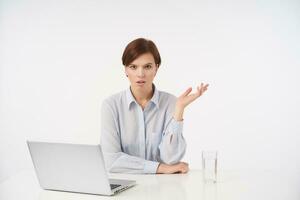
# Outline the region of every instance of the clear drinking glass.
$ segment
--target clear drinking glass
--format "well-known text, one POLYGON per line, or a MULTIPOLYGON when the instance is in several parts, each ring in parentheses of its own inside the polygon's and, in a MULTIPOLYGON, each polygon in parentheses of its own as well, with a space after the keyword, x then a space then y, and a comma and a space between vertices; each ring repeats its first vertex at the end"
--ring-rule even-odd
POLYGON ((216 183, 217 181, 217 166, 218 152, 216 151, 202 151, 202 164, 203 176, 204 182, 211 182, 216 183))

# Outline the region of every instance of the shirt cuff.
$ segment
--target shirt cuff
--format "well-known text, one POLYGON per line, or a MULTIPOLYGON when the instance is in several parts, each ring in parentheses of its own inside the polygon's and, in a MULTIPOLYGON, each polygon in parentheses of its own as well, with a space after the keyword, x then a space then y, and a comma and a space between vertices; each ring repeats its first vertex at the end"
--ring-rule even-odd
POLYGON ((144 173, 149 174, 155 174, 157 170, 159 163, 159 162, 152 161, 146 160, 144 164, 144 173))

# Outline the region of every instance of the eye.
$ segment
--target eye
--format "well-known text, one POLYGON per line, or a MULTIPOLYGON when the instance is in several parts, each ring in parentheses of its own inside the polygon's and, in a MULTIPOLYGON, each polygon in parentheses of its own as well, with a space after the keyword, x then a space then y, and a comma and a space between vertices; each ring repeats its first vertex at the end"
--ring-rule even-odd
POLYGON ((129 68, 135 70, 137 67, 134 65, 129 65, 129 68))
POLYGON ((150 69, 152 68, 152 65, 148 64, 149 65, 145 65, 144 68, 149 70, 150 69))

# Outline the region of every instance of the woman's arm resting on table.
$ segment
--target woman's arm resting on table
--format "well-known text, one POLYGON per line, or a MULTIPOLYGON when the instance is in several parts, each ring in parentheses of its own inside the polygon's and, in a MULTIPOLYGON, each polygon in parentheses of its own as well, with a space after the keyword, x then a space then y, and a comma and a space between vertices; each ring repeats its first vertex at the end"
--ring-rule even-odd
POLYGON ((186 173, 190 170, 189 169, 188 163, 183 162, 179 162, 179 163, 171 165, 160 163, 157 169, 157 172, 156 173, 160 174, 164 174, 181 173, 186 173))

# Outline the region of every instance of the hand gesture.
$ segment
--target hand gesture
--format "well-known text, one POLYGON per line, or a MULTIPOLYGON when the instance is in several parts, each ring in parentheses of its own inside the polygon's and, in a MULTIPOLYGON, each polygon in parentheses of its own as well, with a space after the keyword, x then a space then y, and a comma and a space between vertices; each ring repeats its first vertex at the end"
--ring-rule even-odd
POLYGON ((202 95, 207 89, 209 85, 207 84, 201 83, 201 85, 199 86, 197 86, 197 91, 194 93, 190 94, 192 90, 192 88, 190 87, 181 95, 177 98, 176 106, 178 106, 182 109, 183 109, 192 102, 202 95))

